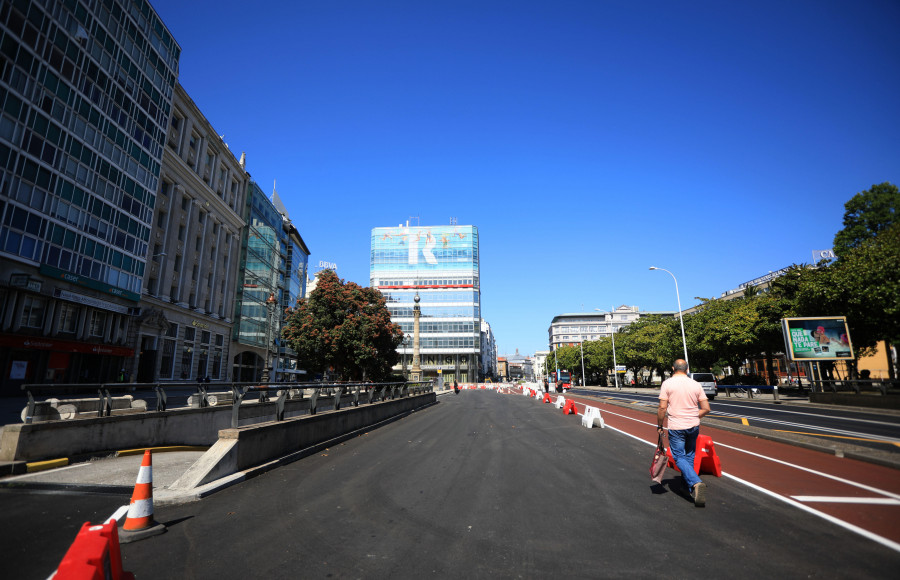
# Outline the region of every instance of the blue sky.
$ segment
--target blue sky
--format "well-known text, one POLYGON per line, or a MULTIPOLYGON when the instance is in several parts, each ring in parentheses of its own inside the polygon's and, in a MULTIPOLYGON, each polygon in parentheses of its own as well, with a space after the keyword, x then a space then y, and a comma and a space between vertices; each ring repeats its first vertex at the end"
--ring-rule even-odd
POLYGON ((354 0, 236 2, 231 0, 151 0, 182 48, 179 80, 237 157, 246 150, 250 175, 269 193, 274 184, 312 252, 311 263, 336 262, 340 277, 368 286, 370 228, 397 225, 416 215, 421 225, 470 224, 480 228, 483 317, 491 323, 501 352, 529 354, 546 348, 553 315, 625 304, 645 310, 676 310, 673 278, 648 266, 665 267, 677 275, 683 308, 793 263, 811 262, 813 250, 829 248, 842 220, 846 200, 877 182, 900 183, 900 4, 892 0, 711 2, 354 0))

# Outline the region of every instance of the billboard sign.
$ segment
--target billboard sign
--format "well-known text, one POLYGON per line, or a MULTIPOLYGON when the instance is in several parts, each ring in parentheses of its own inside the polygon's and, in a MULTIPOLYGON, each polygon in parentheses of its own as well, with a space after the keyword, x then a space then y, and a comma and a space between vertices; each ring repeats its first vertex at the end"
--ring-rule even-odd
POLYGON ((811 361, 853 359, 852 345, 845 317, 832 317, 784 318, 782 322, 786 351, 793 361, 811 361))
POLYGON ((408 227, 401 226, 394 228, 376 228, 372 229, 371 246, 372 251, 370 273, 374 275, 379 272, 419 272, 432 270, 474 272, 478 270, 478 232, 474 226, 450 226, 408 227))

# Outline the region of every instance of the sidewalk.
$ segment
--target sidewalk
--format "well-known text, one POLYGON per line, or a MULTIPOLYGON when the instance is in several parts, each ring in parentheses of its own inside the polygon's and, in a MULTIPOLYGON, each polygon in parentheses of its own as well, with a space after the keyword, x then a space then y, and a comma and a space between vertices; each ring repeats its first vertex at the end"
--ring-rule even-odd
MULTIPOLYGON (((575 387, 576 390, 581 389, 602 392, 617 392, 658 396, 660 387, 658 385, 650 387, 639 387, 627 385, 619 388, 613 387, 596 387, 592 386, 580 387, 575 387)), ((732 394, 729 398, 724 388, 720 386, 717 395, 714 400, 718 402, 729 400, 747 400, 757 402, 766 402, 775 403, 775 398, 773 390, 762 390, 754 393, 752 399, 747 396, 739 396, 732 394)), ((779 401, 795 403, 804 403, 809 404, 809 399, 808 395, 801 395, 792 390, 789 394, 779 391, 778 396, 779 401)))

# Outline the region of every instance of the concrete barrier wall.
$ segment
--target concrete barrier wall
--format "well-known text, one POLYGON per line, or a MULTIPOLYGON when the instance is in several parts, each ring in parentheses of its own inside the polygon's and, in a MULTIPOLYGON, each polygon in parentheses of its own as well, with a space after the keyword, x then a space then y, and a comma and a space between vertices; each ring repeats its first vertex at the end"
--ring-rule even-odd
POLYGON ((875 408, 888 409, 900 409, 900 396, 894 395, 875 395, 850 393, 816 392, 809 395, 810 402, 816 403, 875 408))
MULTIPOLYGON (((230 428, 233 407, 229 405, 194 409, 183 408, 158 412, 154 411, 131 415, 87 418, 29 424, 13 424, 4 426, 0 438, 0 461, 35 461, 65 457, 74 457, 124 449, 178 445, 211 446, 219 439, 219 430, 230 428)), ((240 406, 239 426, 273 421, 275 415, 275 402, 263 403, 248 401, 240 406)), ((308 415, 310 399, 285 401, 285 418, 308 415)), ((317 401, 317 413, 333 409, 333 397, 320 397, 317 401)), ((352 405, 352 396, 346 394, 341 397, 341 409, 352 405)))
POLYGON ((219 432, 219 440, 169 488, 173 490, 189 490, 235 473, 253 468, 323 442, 331 440, 436 402, 436 394, 432 392, 356 407, 347 407, 337 411, 299 417, 279 422, 271 422, 232 429, 224 429, 219 432))

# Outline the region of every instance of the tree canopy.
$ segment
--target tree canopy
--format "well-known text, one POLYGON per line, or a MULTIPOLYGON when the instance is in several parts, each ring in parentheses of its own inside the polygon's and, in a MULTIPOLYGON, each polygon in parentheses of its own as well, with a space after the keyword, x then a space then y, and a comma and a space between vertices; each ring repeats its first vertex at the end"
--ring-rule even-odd
POLYGON ((842 257, 865 241, 872 239, 898 222, 898 210, 900 210, 900 191, 897 186, 888 182, 884 182, 873 186, 868 190, 857 193, 845 205, 845 211, 843 219, 843 228, 834 237, 833 248, 836 255, 842 257))
POLYGON ((375 289, 362 287, 352 282, 345 282, 332 271, 327 270, 319 275, 316 288, 305 298, 298 301, 296 307, 289 309, 281 336, 297 354, 303 366, 314 372, 324 372, 330 369, 342 380, 382 380, 389 377, 393 366, 398 360, 396 349, 402 341, 403 334, 398 324, 392 323, 383 295, 375 289))

